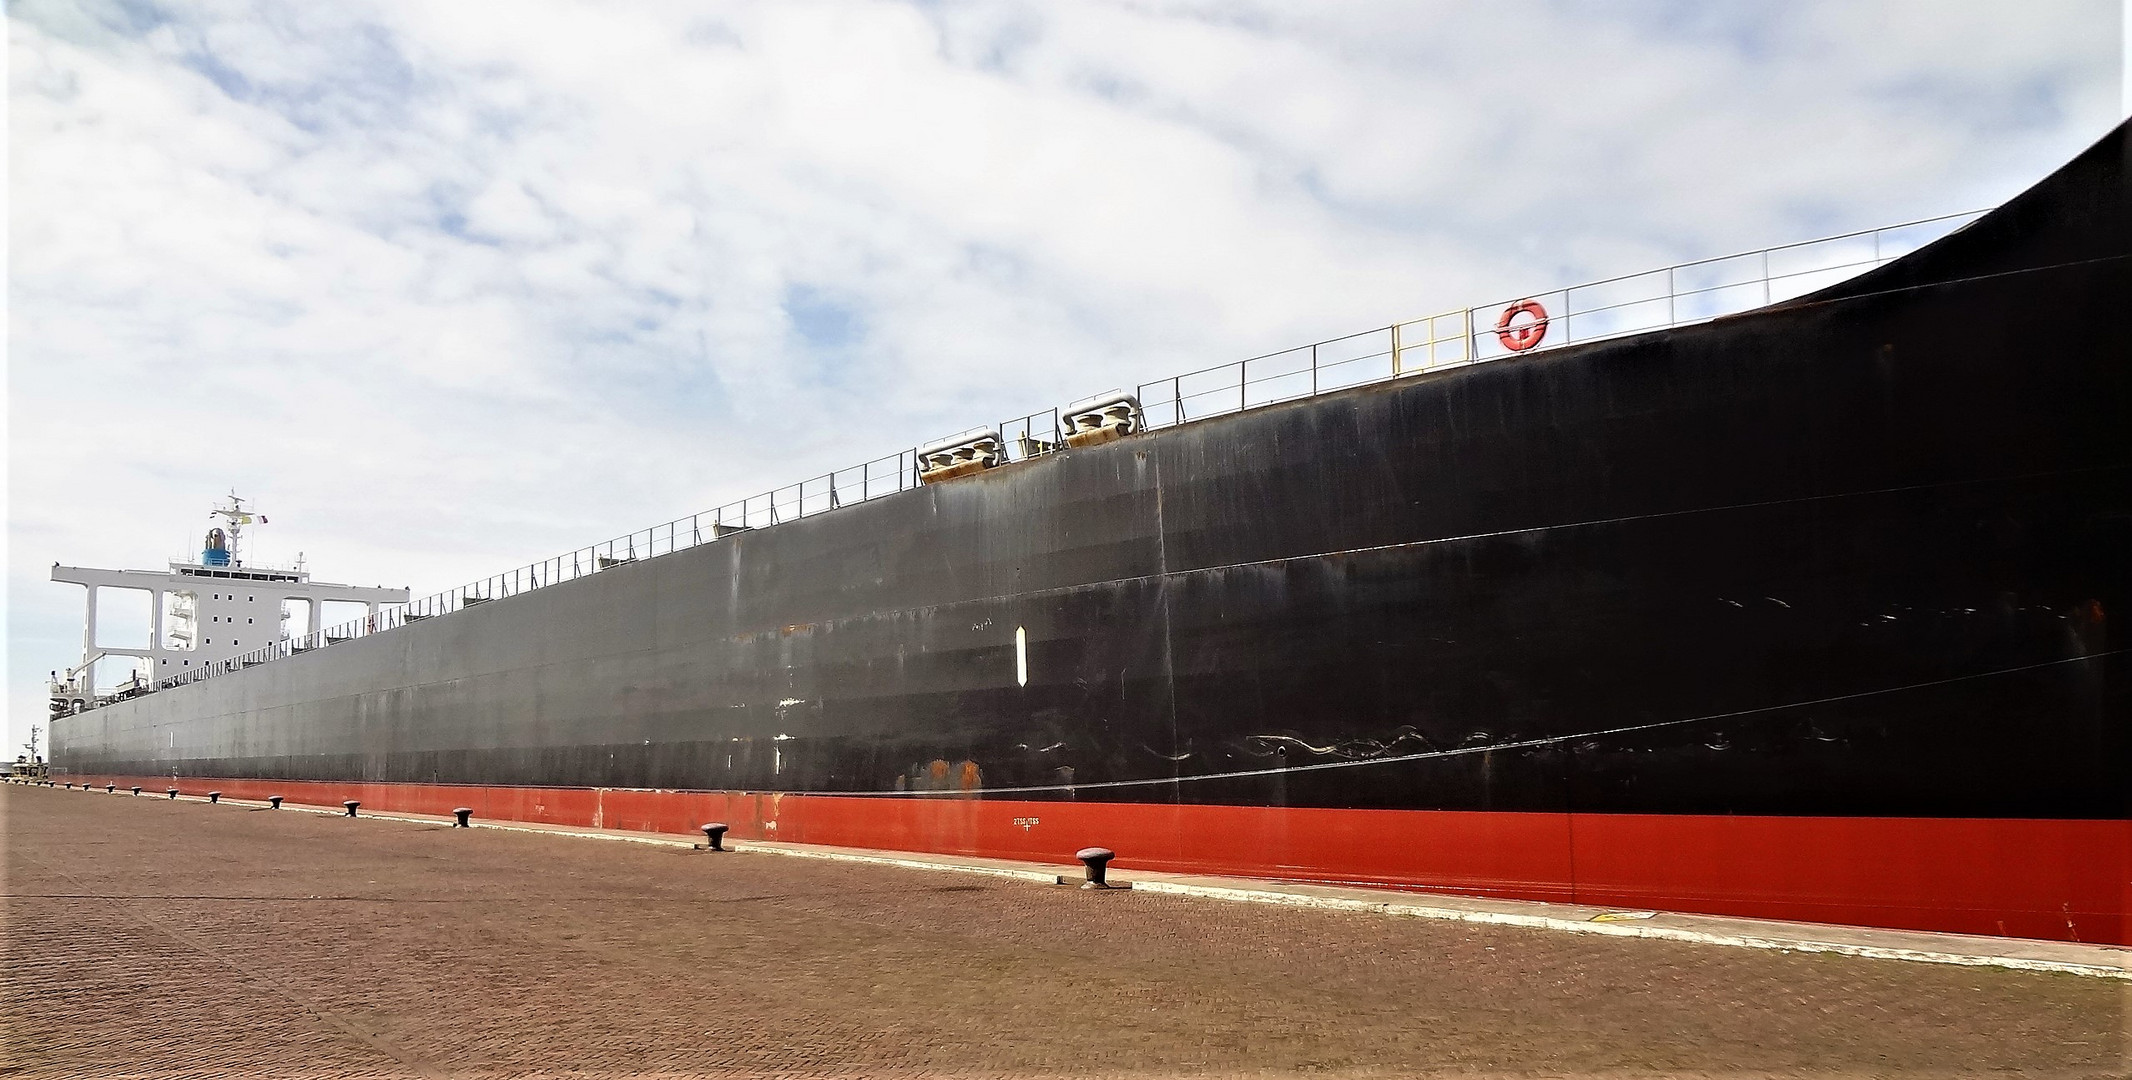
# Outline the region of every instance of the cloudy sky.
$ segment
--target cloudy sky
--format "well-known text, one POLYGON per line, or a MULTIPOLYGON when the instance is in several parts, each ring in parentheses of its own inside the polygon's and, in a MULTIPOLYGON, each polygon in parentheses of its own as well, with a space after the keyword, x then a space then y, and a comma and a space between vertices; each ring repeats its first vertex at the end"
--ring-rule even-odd
POLYGON ((1701 3, 906 3, 847 0, 673 4, 352 0, 334 4, 17 0, 8 10, 8 706, 14 744, 41 713, 42 676, 79 658, 80 591, 47 581, 51 563, 149 568, 196 546, 209 502, 234 487, 272 515, 252 554, 276 562, 304 552, 320 579, 436 589, 960 430, 1100 391, 1507 294, 2000 202, 2105 132, 2120 114, 2120 18, 2116 0, 1701 3))

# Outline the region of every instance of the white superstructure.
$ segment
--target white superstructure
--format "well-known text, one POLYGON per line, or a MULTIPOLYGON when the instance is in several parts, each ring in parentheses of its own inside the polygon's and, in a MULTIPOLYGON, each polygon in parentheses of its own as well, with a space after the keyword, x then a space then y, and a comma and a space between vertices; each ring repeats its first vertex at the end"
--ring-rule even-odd
POLYGON ((85 586, 84 648, 81 663, 51 680, 54 713, 79 711, 99 703, 95 664, 107 658, 133 658, 137 663, 133 677, 117 686, 104 688, 103 698, 147 692, 188 673, 286 640, 292 605, 304 605, 306 632, 319 631, 327 602, 362 603, 373 619, 384 605, 406 603, 409 589, 314 582, 300 563, 288 569, 247 566, 240 548, 245 527, 267 521, 233 494, 209 513, 222 523, 208 531, 197 561, 172 559, 165 571, 101 569, 52 565, 51 580, 85 586), (139 590, 149 593, 148 648, 99 644, 98 591, 108 588, 139 590))

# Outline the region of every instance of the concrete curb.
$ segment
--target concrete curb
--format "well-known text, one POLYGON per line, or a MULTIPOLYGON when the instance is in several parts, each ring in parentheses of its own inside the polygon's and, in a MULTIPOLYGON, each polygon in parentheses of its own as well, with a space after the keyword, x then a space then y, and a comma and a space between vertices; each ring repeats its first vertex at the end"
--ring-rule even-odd
MULTIPOLYGON (((1871 959, 2055 973, 2132 982, 2132 948, 1647 911, 1634 911, 1465 896, 1433 895, 1430 902, 1417 902, 1411 892, 1236 878, 1216 878, 1126 870, 1118 881, 1135 891, 1234 902, 1309 908, 1771 951, 1833 954, 1871 959)), ((976 875, 1052 885, 1077 874, 1078 867, 971 857, 843 848, 775 841, 740 841, 729 848, 735 852, 976 875)), ((699 847, 692 839, 668 835, 540 824, 474 821, 472 828, 684 848, 699 847)), ((449 827, 452 818, 387 811, 363 812, 363 819, 449 827)), ((284 803, 285 810, 339 817, 345 812, 335 808, 284 803)), ((265 802, 223 798, 222 805, 265 809, 265 802)), ((207 804, 205 797, 181 795, 177 801, 207 804)))
MULTIPOLYGON (((1479 924, 1789 952, 1822 953, 1888 960, 2059 973, 2132 981, 2132 954, 2115 947, 1950 935, 1698 916, 1691 914, 1600 910, 1581 918, 1544 915, 1512 910, 1438 906, 1394 900, 1372 900, 1296 892, 1272 882, 1261 888, 1191 884, 1134 877, 1135 890, 1242 902, 1353 911, 1479 924), (1979 951, 1953 951, 1828 938, 1876 937, 1949 939, 1979 951), (2021 951, 2062 950, 2092 955, 2092 959, 2053 958, 1998 951, 2003 943, 2021 951), (1746 924, 1759 931, 1702 929, 1677 923, 1702 920, 1726 924, 1746 924)), ((1523 904, 1515 901, 1480 901, 1505 907, 1523 904)))
POLYGON ((796 844, 780 841, 745 841, 734 851, 818 860, 891 866, 919 870, 950 872, 1028 881, 1049 885, 1057 885, 1061 877, 1071 874, 1073 867, 1064 866, 1043 870, 1044 864, 1016 864, 998 860, 900 853, 894 854, 796 844))

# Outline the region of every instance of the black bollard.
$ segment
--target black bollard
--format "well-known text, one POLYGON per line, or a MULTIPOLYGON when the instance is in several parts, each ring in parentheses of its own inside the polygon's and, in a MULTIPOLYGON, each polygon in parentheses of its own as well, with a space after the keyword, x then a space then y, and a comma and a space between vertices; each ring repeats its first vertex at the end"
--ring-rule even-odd
POLYGON ((175 787, 166 789, 169 798, 173 800, 179 795, 179 789, 175 787))
POLYGON ((134 796, 138 796, 143 789, 139 786, 132 786, 131 791, 134 796))
POLYGON ((1082 887, 1086 889, 1106 889, 1112 887, 1105 881, 1107 863, 1115 857, 1115 853, 1109 849, 1100 847, 1087 847, 1077 851, 1075 857, 1085 865, 1086 877, 1082 887))
POLYGON ((116 784, 108 782, 105 786, 105 791, 108 793, 114 793, 116 784))
POLYGON ((458 807, 453 812, 456 818, 454 827, 461 828, 470 828, 470 818, 473 811, 468 807, 458 807))
POLYGON ((725 851, 722 845, 722 838, 730 827, 724 823, 706 823, 700 827, 707 840, 704 850, 717 851, 725 851))
POLYGON ((353 818, 357 816, 357 809, 360 803, 356 800, 346 800, 343 804, 346 810, 346 816, 353 818))
POLYGON ((73 786, 71 782, 68 782, 64 785, 66 789, 71 790, 73 786))
POLYGON ((284 796, 278 795, 272 795, 267 798, 270 804, 270 808, 276 810, 280 809, 284 796))
POLYGON ((219 791, 211 791, 207 793, 208 801, 212 804, 217 804, 222 793, 219 791))

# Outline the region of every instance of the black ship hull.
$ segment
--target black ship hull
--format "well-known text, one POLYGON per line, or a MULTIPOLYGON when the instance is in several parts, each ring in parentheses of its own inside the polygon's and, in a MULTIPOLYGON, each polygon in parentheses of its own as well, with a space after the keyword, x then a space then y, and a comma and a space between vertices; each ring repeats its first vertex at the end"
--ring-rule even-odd
POLYGON ((2132 268, 2124 128, 2030 192, 1945 241, 1816 296, 1712 323, 1459 368, 1075 449, 727 539, 59 720, 53 760, 73 774, 312 782, 420 804, 438 784, 485 790, 522 812, 680 828, 713 799, 747 834, 1055 858, 1091 841, 1119 848, 1120 863, 1454 888, 1542 898, 2125 942, 2132 877, 2132 720, 2124 622, 2132 608, 2132 268))

